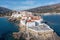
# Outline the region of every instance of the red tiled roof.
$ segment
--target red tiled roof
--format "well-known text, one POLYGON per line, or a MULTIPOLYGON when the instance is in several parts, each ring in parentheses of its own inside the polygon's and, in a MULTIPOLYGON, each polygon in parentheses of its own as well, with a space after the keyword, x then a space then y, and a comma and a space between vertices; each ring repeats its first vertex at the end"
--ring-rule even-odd
POLYGON ((30 18, 33 20, 39 20, 41 18, 38 16, 34 16, 30 18))
POLYGON ((26 21, 29 22, 33 22, 35 21, 29 20, 26 21))
MULTIPOLYGON (((40 20, 42 18, 40 16, 29 16, 30 17, 31 17, 31 20, 40 20)), ((26 18, 24 17, 28 17, 26 16, 21 17, 24 19, 26 18)))

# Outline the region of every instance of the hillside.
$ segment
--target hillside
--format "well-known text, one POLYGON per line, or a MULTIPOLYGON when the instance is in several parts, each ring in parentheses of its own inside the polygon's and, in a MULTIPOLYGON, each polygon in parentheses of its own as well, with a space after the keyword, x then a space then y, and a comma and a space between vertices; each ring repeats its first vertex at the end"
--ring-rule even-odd
POLYGON ((0 16, 11 15, 12 11, 13 10, 7 9, 9 8, 0 7, 0 16))
POLYGON ((27 10, 26 11, 37 13, 46 13, 51 12, 49 13, 54 12, 60 12, 60 2, 59 4, 55 4, 46 6, 42 6, 35 8, 27 10))

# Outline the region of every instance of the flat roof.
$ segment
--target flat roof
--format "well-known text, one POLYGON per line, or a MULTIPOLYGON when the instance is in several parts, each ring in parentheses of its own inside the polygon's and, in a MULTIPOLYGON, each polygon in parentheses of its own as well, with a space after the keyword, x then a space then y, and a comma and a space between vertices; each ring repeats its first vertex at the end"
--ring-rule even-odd
POLYGON ((53 31, 49 26, 45 24, 41 24, 40 26, 29 27, 30 30, 39 32, 42 31, 42 32, 45 31, 50 31, 48 30, 53 31))

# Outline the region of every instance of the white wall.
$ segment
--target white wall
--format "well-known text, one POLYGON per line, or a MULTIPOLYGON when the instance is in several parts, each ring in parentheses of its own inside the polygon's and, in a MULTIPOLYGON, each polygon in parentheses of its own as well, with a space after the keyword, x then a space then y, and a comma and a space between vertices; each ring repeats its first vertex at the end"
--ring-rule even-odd
POLYGON ((31 27, 35 26, 35 22, 28 22, 26 25, 26 26, 31 27))
POLYGON ((20 23, 24 25, 25 25, 25 20, 20 20, 20 23))

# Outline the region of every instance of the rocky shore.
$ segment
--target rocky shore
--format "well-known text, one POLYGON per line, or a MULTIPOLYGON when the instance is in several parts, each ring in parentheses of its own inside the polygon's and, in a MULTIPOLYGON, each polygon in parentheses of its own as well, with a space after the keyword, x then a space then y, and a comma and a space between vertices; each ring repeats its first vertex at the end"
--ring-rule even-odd
MULTIPOLYGON (((45 37, 46 38, 48 39, 44 39, 44 37, 45 36, 41 36, 41 35, 36 37, 36 35, 29 33, 29 40, 53 40, 60 40, 60 37, 58 36, 57 35, 55 32, 53 33, 54 37, 54 39, 53 38, 53 37, 51 38, 52 37, 47 37, 49 38, 45 37)), ((27 38, 28 38, 26 33, 24 32, 20 32, 16 33, 17 32, 13 33, 13 37, 18 40, 27 40, 27 38)), ((51 36, 51 35, 50 34, 50 36, 51 36)))

